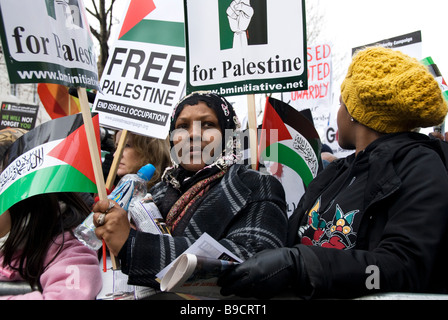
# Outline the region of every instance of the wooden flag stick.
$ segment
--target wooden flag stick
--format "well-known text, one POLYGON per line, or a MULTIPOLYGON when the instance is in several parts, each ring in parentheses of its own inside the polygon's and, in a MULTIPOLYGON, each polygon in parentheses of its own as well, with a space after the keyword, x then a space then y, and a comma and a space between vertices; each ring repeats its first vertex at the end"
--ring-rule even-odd
POLYGON ((258 155, 257 125, 257 121, 255 107, 255 96, 256 95, 252 94, 247 95, 248 111, 249 138, 250 144, 251 166, 255 171, 257 167, 258 155))
MULTIPOLYGON (((86 132, 87 140, 94 172, 97 188, 99 199, 103 200, 107 199, 107 195, 106 188, 102 171, 102 165, 99 153, 98 152, 98 146, 95 134, 89 105, 86 90, 87 89, 80 87, 77 88, 79 98, 84 125, 86 132)), ((111 258, 113 269, 116 270, 117 266, 114 255, 111 255, 111 258)), ((106 258, 103 253, 103 261, 106 258)), ((103 245, 104 247, 104 240, 103 245)))
POLYGON ((68 104, 68 115, 71 115, 71 98, 70 94, 67 94, 68 104))
POLYGON ((124 148, 126 144, 128 134, 128 130, 124 129, 123 129, 118 143, 117 148, 114 154, 113 162, 112 162, 106 182, 106 187, 108 190, 112 190, 113 184, 114 183, 118 168, 123 152, 124 148))
POLYGON ((86 88, 78 87, 78 95, 80 102, 81 110, 82 114, 87 137, 88 144, 92 162, 98 193, 99 199, 102 200, 107 199, 107 194, 105 185, 104 178, 102 171, 102 166, 100 156, 98 152, 98 146, 94 130, 90 109, 86 92, 86 88))

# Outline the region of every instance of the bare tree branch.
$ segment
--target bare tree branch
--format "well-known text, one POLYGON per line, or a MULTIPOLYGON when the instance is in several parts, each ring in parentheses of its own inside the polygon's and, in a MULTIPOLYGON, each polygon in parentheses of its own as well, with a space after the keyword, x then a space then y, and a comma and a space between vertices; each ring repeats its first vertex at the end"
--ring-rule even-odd
POLYGON ((98 58, 98 74, 100 78, 107 61, 109 48, 108 43, 109 38, 111 33, 111 28, 114 20, 113 15, 113 8, 116 0, 90 0, 89 4, 91 8, 86 8, 86 11, 93 17, 98 21, 99 27, 90 27, 91 32, 98 41, 100 46, 100 54, 98 58))

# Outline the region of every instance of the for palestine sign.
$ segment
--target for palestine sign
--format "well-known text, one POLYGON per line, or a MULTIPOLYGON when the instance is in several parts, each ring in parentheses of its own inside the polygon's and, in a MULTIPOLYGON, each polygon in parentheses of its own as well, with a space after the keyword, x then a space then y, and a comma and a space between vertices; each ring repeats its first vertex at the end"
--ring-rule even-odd
POLYGON ((212 90, 222 95, 233 95, 304 90, 308 89, 307 80, 307 73, 305 13, 305 6, 304 1, 291 0, 279 0, 273 1, 261 0, 257 1, 237 0, 184 0, 186 15, 187 83, 187 93, 199 90, 212 90))
POLYGON ((11 83, 57 83, 68 86, 79 86, 94 89, 98 89, 97 62, 94 47, 85 13, 85 9, 81 0, 56 1, 52 0, 24 0, 16 1, 0 0, 1 21, 0 26, 4 53, 11 83))

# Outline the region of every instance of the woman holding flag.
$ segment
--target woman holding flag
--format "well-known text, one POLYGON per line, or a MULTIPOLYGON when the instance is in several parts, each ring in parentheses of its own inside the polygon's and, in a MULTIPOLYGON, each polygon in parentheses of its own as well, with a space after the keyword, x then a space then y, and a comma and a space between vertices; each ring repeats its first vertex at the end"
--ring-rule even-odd
POLYGON ((160 270, 171 262, 206 232, 239 257, 245 259, 264 249, 281 247, 285 244, 287 223, 285 196, 282 186, 276 178, 248 169, 243 164, 236 164, 239 159, 239 122, 231 104, 224 98, 215 94, 204 92, 197 92, 187 96, 178 103, 171 118, 170 137, 172 150, 171 155, 176 164, 165 171, 162 181, 153 187, 150 191, 173 237, 140 232, 131 229, 126 212, 117 205, 108 211, 109 201, 98 201, 94 207, 97 237, 104 239, 110 251, 120 259, 123 272, 129 275, 129 284, 159 287, 154 277, 160 270), (98 216, 107 210, 104 225, 98 225, 98 216))

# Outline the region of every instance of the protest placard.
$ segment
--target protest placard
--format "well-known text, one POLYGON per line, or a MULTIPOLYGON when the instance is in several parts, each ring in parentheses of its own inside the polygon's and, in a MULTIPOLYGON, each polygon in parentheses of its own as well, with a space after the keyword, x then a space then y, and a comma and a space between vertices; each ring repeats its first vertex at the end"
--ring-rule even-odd
POLYGON ((19 128, 27 130, 30 130, 34 128, 36 121, 37 113, 38 109, 38 105, 24 104, 8 102, 2 102, 1 106, 0 115, 1 122, 0 123, 0 129, 9 128, 7 127, 15 128, 19 128))
POLYGON ((100 123, 105 126, 127 130, 140 134, 163 139, 167 137, 169 126, 169 121, 173 108, 182 96, 185 84, 185 56, 184 23, 182 0, 170 0, 158 1, 128 1, 125 13, 118 37, 110 51, 110 56, 104 70, 100 84, 101 89, 98 93, 92 109, 100 114, 100 123))
POLYGON ((57 83, 68 86, 77 86, 94 89, 98 88, 97 59, 82 1, 75 0, 63 1, 29 0, 14 1, 0 0, 0 6, 1 16, 0 31, 9 77, 11 83, 57 83))
POLYGON ((308 90, 294 91, 283 94, 282 100, 299 111, 309 109, 312 113, 314 125, 320 136, 323 137, 328 122, 330 110, 333 102, 333 97, 332 93, 333 87, 332 62, 331 47, 329 44, 318 44, 320 45, 311 46, 307 48, 308 70, 308 90))
POLYGON ((402 52, 419 60, 421 59, 422 51, 422 40, 421 31, 417 31, 382 40, 372 43, 353 48, 352 49, 352 55, 357 51, 363 48, 371 46, 380 46, 393 49, 398 50, 402 52))
POLYGON ((91 157, 96 182, 100 198, 107 198, 102 172, 100 156, 98 149, 85 88, 98 89, 97 61, 84 6, 82 1, 76 0, 62 1, 30 0, 14 1, 0 0, 0 32, 10 83, 53 83, 77 87, 91 157))
POLYGON ((287 0, 269 1, 264 0, 251 2, 243 0, 190 0, 184 2, 186 12, 185 16, 187 61, 187 93, 198 90, 211 90, 224 96, 235 95, 303 90, 307 89, 306 27, 305 8, 304 1, 287 0))

